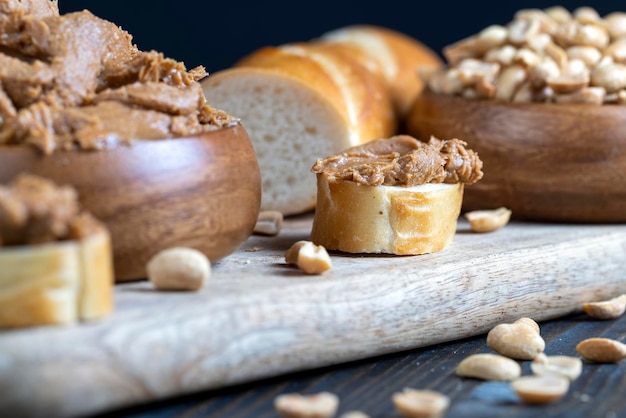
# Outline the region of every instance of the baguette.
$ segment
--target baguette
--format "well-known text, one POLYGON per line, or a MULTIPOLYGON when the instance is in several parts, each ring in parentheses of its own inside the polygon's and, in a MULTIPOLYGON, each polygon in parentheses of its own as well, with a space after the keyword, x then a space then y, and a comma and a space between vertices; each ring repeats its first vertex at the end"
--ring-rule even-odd
POLYGON ((442 59, 431 49, 419 41, 404 34, 387 28, 370 25, 352 25, 327 32, 320 37, 318 41, 336 44, 346 44, 353 45, 361 49, 373 59, 376 63, 369 66, 370 70, 376 73, 384 79, 391 95, 395 111, 401 120, 405 118, 410 110, 415 99, 422 90, 424 86, 422 79, 416 73, 421 68, 437 68, 443 65, 442 59))
POLYGON ((318 199, 311 235, 311 241, 330 250, 338 250, 351 253, 379 253, 403 255, 415 255, 436 252, 445 249, 451 242, 456 231, 456 223, 460 212, 464 187, 462 183, 452 184, 428 184, 409 187, 385 186, 369 186, 350 181, 333 181, 328 175, 322 174, 317 177, 318 199))
POLYGON ((380 139, 327 158, 318 160, 311 170, 317 174, 317 204, 310 239, 316 244, 328 249, 352 253, 380 253, 402 255, 414 255, 436 252, 445 249, 452 242, 461 208, 465 184, 471 184, 482 178, 482 162, 474 152, 465 148, 465 143, 456 139, 444 142, 432 137, 429 143, 424 143, 404 134, 387 139, 380 139))
MULTIPOLYGON (((390 87, 392 77, 398 77, 397 83, 405 83, 399 78, 406 76, 398 68, 410 59, 431 60, 429 53, 410 55, 404 50, 410 46, 400 41, 384 43, 390 48, 392 44, 398 46, 397 57, 383 60, 376 56, 379 51, 365 48, 357 42, 341 42, 328 38, 261 48, 242 58, 231 68, 214 73, 202 81, 203 90, 207 99, 212 105, 238 117, 249 134, 258 158, 262 180, 262 195, 261 210, 279 211, 286 216, 314 210, 316 202, 316 186, 314 178, 307 176, 311 162, 318 158, 379 138, 391 136, 397 132, 400 122, 394 101, 408 100, 399 98, 400 87, 390 87), (393 71, 385 68, 393 64, 393 71)), ((413 81, 421 83, 413 69, 418 63, 408 64, 413 81)), ((409 42, 409 38, 398 35, 398 39, 409 42)), ((416 42, 416 49, 427 49, 416 42)), ((381 33, 394 33, 381 29, 381 33)))
POLYGON ((212 75, 203 81, 203 87, 208 100, 214 105, 240 118, 250 137, 256 152, 262 179, 262 193, 261 210, 276 210, 288 215, 306 212, 315 207, 315 181, 307 175, 314 157, 328 154, 395 132, 396 126, 389 96, 381 81, 356 62, 346 58, 346 53, 337 49, 306 44, 292 44, 263 48, 242 59, 235 67, 212 75))

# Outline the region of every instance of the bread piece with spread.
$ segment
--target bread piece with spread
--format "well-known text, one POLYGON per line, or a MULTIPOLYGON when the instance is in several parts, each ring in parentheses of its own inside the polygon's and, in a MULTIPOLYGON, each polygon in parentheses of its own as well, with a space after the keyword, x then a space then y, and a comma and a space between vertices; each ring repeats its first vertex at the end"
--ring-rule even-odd
POLYGON ((108 231, 105 226, 88 213, 81 210, 75 189, 68 186, 58 186, 49 180, 36 176, 25 174, 18 177, 9 185, 0 187, 0 328, 11 328, 40 325, 66 324, 105 317, 113 310, 113 270, 111 245, 108 231))
POLYGON ((381 253, 403 255, 413 255, 441 251, 449 245, 456 231, 456 224, 461 208, 464 186, 476 182, 482 178, 482 162, 476 153, 466 147, 466 143, 458 139, 442 140, 433 137, 426 143, 406 135, 398 135, 388 138, 375 140, 324 159, 318 159, 312 169, 317 177, 317 205, 311 235, 311 241, 328 249, 354 253, 381 253))

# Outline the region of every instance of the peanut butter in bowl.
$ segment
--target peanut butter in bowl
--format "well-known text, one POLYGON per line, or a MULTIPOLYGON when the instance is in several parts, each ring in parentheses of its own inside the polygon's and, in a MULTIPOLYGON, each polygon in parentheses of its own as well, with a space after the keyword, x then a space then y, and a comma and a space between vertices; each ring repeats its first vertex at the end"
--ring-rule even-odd
POLYGON ((57 3, 46 0, 23 2, 11 0, 1 0, 0 24, 0 145, 29 144, 47 154, 57 149, 69 150, 73 149, 90 150, 111 147, 114 143, 138 138, 149 139, 183 137, 211 131, 234 124, 236 119, 209 106, 197 81, 208 74, 202 66, 187 71, 184 64, 168 58, 155 51, 141 51, 133 44, 131 35, 115 24, 97 17, 86 10, 59 16, 57 3))
POLYGON ((10 182, 22 173, 28 172, 75 188, 80 195, 83 205, 109 228, 112 237, 117 281, 146 279, 145 263, 158 251, 175 246, 193 247, 215 261, 231 253, 251 234, 258 215, 260 198, 260 176, 257 159, 246 131, 238 118, 210 105, 198 81, 208 74, 202 65, 188 70, 185 65, 156 51, 142 51, 134 43, 130 34, 114 23, 97 17, 87 10, 60 15, 57 0, 0 0, 0 182, 10 182))

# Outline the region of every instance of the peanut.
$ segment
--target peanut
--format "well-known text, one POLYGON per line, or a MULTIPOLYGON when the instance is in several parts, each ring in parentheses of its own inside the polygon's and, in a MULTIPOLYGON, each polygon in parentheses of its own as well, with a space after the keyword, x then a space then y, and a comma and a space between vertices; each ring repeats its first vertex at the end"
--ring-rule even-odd
POLYGON ((467 212, 464 215, 470 224, 472 231, 477 232, 491 232, 501 228, 509 222, 512 211, 504 207, 499 207, 501 208, 490 210, 479 210, 467 212))
POLYGON ((557 103, 583 103, 601 105, 607 101, 607 97, 605 89, 601 87, 584 87, 579 90, 566 94, 558 94, 554 96, 554 101, 557 103))
POLYGON ((450 403, 450 399, 445 395, 439 392, 430 390, 417 390, 408 388, 400 392, 393 394, 392 401, 395 407, 401 415, 407 418, 437 418, 443 416, 450 403))
POLYGON ((593 7, 580 7, 574 10, 573 15, 572 13, 574 19, 583 24, 596 24, 600 23, 601 19, 600 15, 598 13, 593 7))
POLYGON ((604 56, 613 60, 611 61, 615 63, 619 63, 623 64, 626 63, 626 39, 618 39, 610 45, 604 50, 604 56))
POLYGON ((522 360, 532 360, 545 349, 545 342, 535 327, 529 324, 530 318, 523 318, 511 324, 500 324, 491 329, 487 336, 487 345, 500 354, 513 359, 522 360))
POLYGON ((207 257, 199 251, 191 248, 179 247, 175 247, 161 251, 154 256, 147 262, 146 269, 148 278, 155 287, 160 290, 197 290, 201 289, 210 277, 211 271, 211 264, 207 257))
POLYGON ((606 23, 607 30, 612 39, 617 39, 626 37, 626 13, 622 12, 614 12, 607 15, 604 19, 606 23))
POLYGON ((283 214, 278 211, 261 211, 258 216, 257 221, 253 230, 253 233, 261 235, 274 236, 278 235, 281 231, 283 220, 283 214))
POLYGON ((591 317, 597 319, 614 319, 623 315, 626 310, 626 293, 606 301, 596 302, 591 302, 583 303, 582 307, 585 313, 591 317))
POLYGON ((576 347, 577 352, 586 360, 599 363, 616 363, 626 358, 626 344, 620 342, 612 339, 602 338, 591 338, 581 341, 576 347))
POLYGON ((521 367, 517 362, 507 357, 497 354, 483 353, 481 354, 474 354, 467 357, 460 362, 455 371, 458 376, 469 377, 486 380, 505 381, 516 379, 521 375, 521 367))
POLYGON ((360 411, 350 411, 341 415, 340 418, 370 418, 369 415, 366 414, 360 411))
POLYGON ((601 51, 596 48, 588 46, 573 46, 566 49, 566 53, 569 60, 577 59, 582 61, 587 68, 592 68, 599 62, 603 55, 601 51))
POLYGON ((329 418, 335 416, 339 403, 339 398, 334 394, 327 392, 320 392, 320 393, 309 395, 304 395, 297 393, 290 393, 277 396, 274 401, 274 406, 277 412, 284 418, 329 418))
POLYGON ((509 26, 509 35, 508 39, 513 45, 518 46, 524 45, 528 39, 539 33, 541 28, 539 20, 531 17, 522 16, 517 19, 513 20, 509 26))
POLYGON ((497 48, 492 49, 486 53, 484 57, 484 61, 488 63, 496 63, 505 66, 511 65, 515 57, 517 52, 516 48, 510 45, 504 45, 497 48))
POLYGON ((311 274, 320 274, 332 268, 331 260, 326 249, 322 246, 315 245, 313 242, 303 240, 295 243, 285 252, 285 261, 289 264, 293 264, 306 273, 311 274))
POLYGON ((548 356, 543 353, 539 353, 531 363, 530 366, 533 374, 540 376, 545 376, 549 375, 554 376, 559 376, 567 378, 572 381, 578 378, 582 371, 582 363, 581 358, 562 355, 548 356))
POLYGON ((626 88, 626 65, 618 63, 611 64, 601 65, 595 67, 591 74, 591 85, 603 87, 606 89, 607 93, 611 93, 626 88))
POLYGON ((526 317, 523 317, 518 319, 512 324, 520 324, 525 325, 531 328, 538 334, 540 334, 540 328, 537 322, 530 318, 526 317))
POLYGON ((526 71, 522 66, 515 64, 502 70, 498 79, 496 82, 496 89, 494 97, 499 100, 503 100, 508 101, 512 99, 517 89, 526 79, 526 71))
POLYGON ((547 404, 559 400, 566 394, 569 389, 569 379, 559 376, 525 376, 514 380, 511 384, 514 391, 524 403, 533 404, 547 404))

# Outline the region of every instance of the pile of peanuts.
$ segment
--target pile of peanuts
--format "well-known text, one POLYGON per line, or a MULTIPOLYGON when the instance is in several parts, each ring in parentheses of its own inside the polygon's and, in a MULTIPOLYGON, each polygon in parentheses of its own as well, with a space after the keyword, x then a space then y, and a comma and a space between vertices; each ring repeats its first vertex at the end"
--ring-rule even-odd
MULTIPOLYGON (((472 354, 461 361, 455 371, 458 376, 497 381, 509 381, 513 390, 524 404, 544 404, 556 401, 568 393, 570 382, 580 377, 583 366, 582 358, 562 355, 548 355, 544 352, 546 345, 540 334, 539 325, 531 319, 523 317, 512 323, 501 323, 491 329, 487 335, 487 344, 495 353, 472 354), (532 375, 522 376, 522 369, 518 361, 532 361, 530 367, 532 375)), ((616 363, 626 359, 626 344, 613 339, 593 337, 583 340, 576 345, 576 351, 585 361, 593 363, 616 363)), ((599 302, 582 303, 582 309, 589 317, 600 320, 616 319, 626 313, 626 293, 614 298, 599 302)))
MULTIPOLYGON (((455 369, 456 376, 481 380, 509 382, 513 391, 523 403, 534 405, 551 403, 559 400, 568 393, 571 382, 577 379, 583 371, 583 359, 590 363, 616 363, 626 359, 626 344, 616 340, 605 338, 588 338, 577 344, 576 351, 581 357, 545 354, 546 344, 541 335, 539 326, 532 318, 522 317, 511 323, 499 323, 488 332, 486 342, 492 353, 471 354, 463 359, 455 369), (531 375, 522 375, 521 361, 530 361, 531 375)), ((338 395, 328 392, 321 392, 312 394, 286 393, 275 398, 274 407, 282 418, 332 418, 336 416, 340 401, 338 395)), ((404 418, 439 418, 445 415, 452 401, 447 395, 438 391, 423 389, 406 388, 392 395, 392 402, 397 412, 404 418)), ((589 317, 599 320, 609 320, 618 318, 626 312, 626 293, 608 300, 583 303, 581 308, 589 317)), ((348 411, 338 418, 370 418, 363 411, 348 411)))
POLYGON ((491 99, 514 102, 617 104, 626 103, 626 12, 614 12, 602 17, 592 7, 580 7, 571 12, 560 6, 545 9, 522 9, 515 14, 513 20, 506 25, 492 25, 478 33, 444 48, 443 53, 449 65, 437 69, 419 71, 430 91, 437 94, 460 96, 470 99, 491 99))

